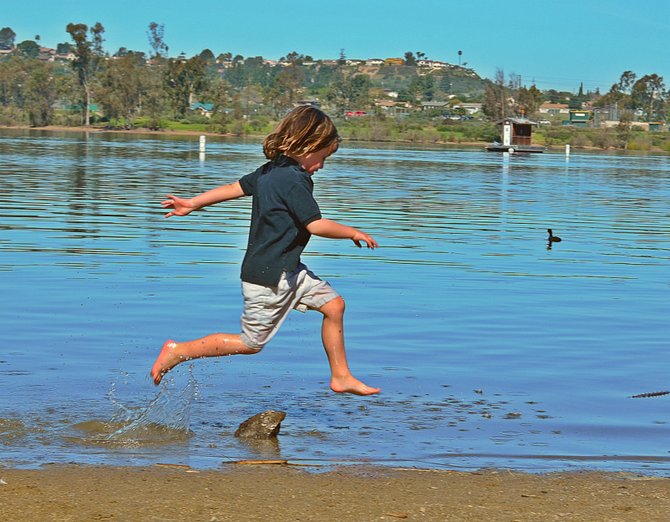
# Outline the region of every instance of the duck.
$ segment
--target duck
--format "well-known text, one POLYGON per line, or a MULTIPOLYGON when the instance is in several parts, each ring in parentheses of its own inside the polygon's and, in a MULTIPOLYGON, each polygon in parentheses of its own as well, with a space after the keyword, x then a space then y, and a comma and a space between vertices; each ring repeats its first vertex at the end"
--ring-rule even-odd
POLYGON ((550 243, 555 242, 561 242, 562 240, 560 237, 556 236, 553 235, 552 229, 547 229, 547 231, 549 235, 548 240, 550 243))

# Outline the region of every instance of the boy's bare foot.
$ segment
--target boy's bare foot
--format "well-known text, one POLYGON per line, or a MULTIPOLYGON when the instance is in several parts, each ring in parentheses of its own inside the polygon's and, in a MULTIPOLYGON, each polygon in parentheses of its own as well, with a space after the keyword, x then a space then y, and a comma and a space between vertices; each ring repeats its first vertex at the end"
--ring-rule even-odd
POLYGON ((184 359, 173 352, 177 344, 172 340, 167 340, 162 347, 161 351, 153 365, 150 373, 156 386, 161 382, 162 378, 168 371, 181 362, 184 359))
POLYGON ((333 376, 330 387, 335 393, 349 393, 364 396, 380 393, 381 389, 368 386, 351 375, 350 376, 337 378, 333 376))

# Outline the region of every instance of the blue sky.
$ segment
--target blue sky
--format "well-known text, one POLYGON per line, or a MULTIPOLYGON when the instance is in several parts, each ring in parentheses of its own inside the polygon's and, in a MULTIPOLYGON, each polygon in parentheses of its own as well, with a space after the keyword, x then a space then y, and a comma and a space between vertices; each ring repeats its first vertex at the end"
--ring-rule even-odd
POLYGON ((404 0, 337 0, 333 1, 285 0, 202 0, 195 2, 168 0, 26 0, 6 2, 0 21, 0 27, 10 26, 17 34, 16 43, 40 35, 42 45, 54 47, 58 42, 70 41, 64 27, 70 22, 93 24, 99 21, 105 28, 105 49, 113 53, 121 47, 148 52, 147 27, 152 20, 163 25, 171 56, 185 53, 189 57, 209 47, 216 55, 223 52, 276 59, 292 51, 322 59, 338 57, 342 48, 348 58, 381 58, 404 55, 405 51, 424 52, 428 58, 458 64, 459 57, 483 77, 493 78, 497 69, 520 75, 524 84, 534 83, 541 89, 555 88, 576 91, 582 82, 585 89, 606 92, 625 70, 632 70, 640 77, 646 74, 659 73, 670 86, 670 60, 667 49, 670 24, 670 1, 666 0, 404 0))

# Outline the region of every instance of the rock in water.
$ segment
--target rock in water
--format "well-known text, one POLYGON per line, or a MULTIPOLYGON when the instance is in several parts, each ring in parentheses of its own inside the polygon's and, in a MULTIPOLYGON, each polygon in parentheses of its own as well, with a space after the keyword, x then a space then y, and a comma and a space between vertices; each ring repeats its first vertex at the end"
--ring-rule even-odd
POLYGON ((234 435, 237 437, 255 439, 265 439, 276 438, 279 432, 281 423, 286 416, 286 412, 269 410, 253 416, 240 424, 234 435))

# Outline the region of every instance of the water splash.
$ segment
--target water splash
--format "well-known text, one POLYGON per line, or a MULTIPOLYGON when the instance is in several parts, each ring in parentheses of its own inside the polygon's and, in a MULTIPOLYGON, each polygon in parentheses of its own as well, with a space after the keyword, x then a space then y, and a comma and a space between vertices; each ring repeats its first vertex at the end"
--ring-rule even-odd
POLYGON ((109 421, 91 420, 81 422, 73 426, 79 432, 86 435, 68 436, 64 437, 70 441, 84 444, 121 446, 156 445, 186 442, 191 437, 190 422, 192 403, 199 398, 198 384, 193 375, 191 366, 189 367, 188 380, 184 386, 178 385, 173 378, 163 380, 156 396, 145 406, 135 407, 124 404, 117 396, 116 383, 112 383, 107 396, 116 410, 109 421))
POLYGON ((105 437, 108 441, 147 443, 172 442, 176 440, 186 440, 190 435, 190 423, 191 405, 199 396, 198 384, 193 375, 191 365, 188 372, 188 381, 182 389, 178 388, 173 379, 165 379, 161 385, 156 396, 147 407, 139 410, 139 414, 121 403, 114 397, 114 387, 110 391, 110 397, 117 410, 110 423, 123 423, 122 427, 105 437))

